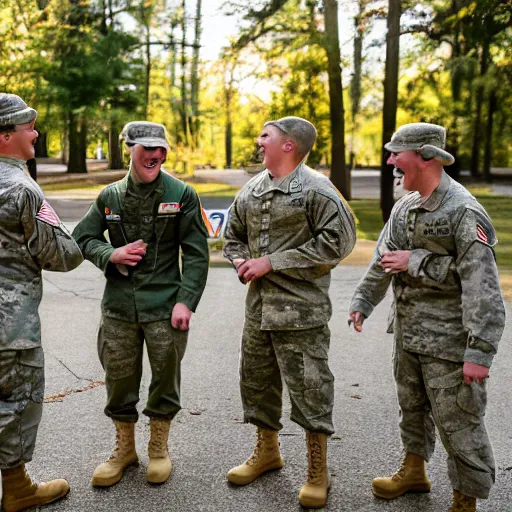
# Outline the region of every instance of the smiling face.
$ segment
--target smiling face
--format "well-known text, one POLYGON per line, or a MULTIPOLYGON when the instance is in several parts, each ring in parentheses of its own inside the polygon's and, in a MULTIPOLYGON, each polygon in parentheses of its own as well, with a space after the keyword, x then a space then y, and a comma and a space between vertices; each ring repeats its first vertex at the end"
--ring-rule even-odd
POLYGON ((404 174, 403 179, 403 188, 409 191, 417 191, 421 189, 422 176, 421 171, 421 156, 415 151, 405 151, 401 152, 395 152, 391 153, 387 161, 388 164, 392 165, 396 168, 402 170, 404 174))
POLYGON ((256 140, 256 144, 260 147, 260 152, 263 156, 263 163, 267 169, 271 170, 271 171, 279 166, 283 157, 284 147, 287 140, 285 135, 276 127, 271 125, 265 126, 256 140))
POLYGON ((8 156, 26 161, 35 157, 35 150, 34 145, 38 137, 38 133, 35 129, 35 118, 32 122, 23 124, 16 125, 13 131, 7 132, 0 134, 2 138, 2 151, 8 156))
POLYGON ((137 182, 145 184, 153 182, 158 176, 162 165, 166 159, 166 149, 161 147, 153 148, 146 147, 139 144, 136 144, 130 148, 130 152, 132 163, 132 178, 137 182))

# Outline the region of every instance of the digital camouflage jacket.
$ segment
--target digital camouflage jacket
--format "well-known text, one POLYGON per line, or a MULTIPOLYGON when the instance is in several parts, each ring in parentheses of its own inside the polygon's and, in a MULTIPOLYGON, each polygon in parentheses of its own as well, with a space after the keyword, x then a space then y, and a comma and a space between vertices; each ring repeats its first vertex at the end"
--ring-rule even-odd
POLYGON ((12 350, 33 349, 41 346, 41 336, 38 309, 42 296, 42 269, 56 271, 68 271, 78 266, 83 259, 79 248, 46 201, 40 188, 28 175, 25 162, 21 160, 0 156, 0 350, 12 350))
POLYGON ((266 169, 248 182, 237 195, 230 211, 230 217, 225 236, 224 256, 231 261, 238 258, 248 259, 268 255, 273 270, 261 278, 250 283, 246 301, 246 315, 261 320, 261 328, 265 330, 283 330, 306 329, 327 324, 333 310, 328 294, 330 282, 330 271, 352 251, 356 240, 354 219, 350 209, 327 177, 301 163, 292 173, 279 180, 273 179, 266 169))
POLYGON ((365 275, 356 289, 350 307, 351 312, 358 311, 368 317, 384 296, 391 281, 394 289, 394 306, 403 338, 403 348, 410 351, 456 362, 467 361, 490 367, 504 328, 505 313, 493 248, 497 242, 495 230, 485 210, 466 189, 443 172, 439 187, 424 201, 417 192, 407 194, 395 204, 388 222, 381 233, 373 259, 365 275), (379 262, 383 252, 391 250, 412 250, 408 271, 395 274, 385 273, 379 262))

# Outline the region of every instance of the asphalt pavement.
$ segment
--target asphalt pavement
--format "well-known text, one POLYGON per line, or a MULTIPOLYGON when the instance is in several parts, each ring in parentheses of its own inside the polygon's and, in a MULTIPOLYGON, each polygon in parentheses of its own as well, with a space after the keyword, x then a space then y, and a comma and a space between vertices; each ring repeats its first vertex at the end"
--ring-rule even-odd
MULTIPOLYGON (((245 290, 231 268, 212 267, 205 293, 192 322, 188 346, 182 369, 182 410, 171 425, 170 451, 174 467, 170 480, 162 486, 150 486, 144 478, 147 465, 148 421, 142 415, 136 427, 137 445, 141 465, 128 469, 120 484, 108 489, 95 489, 89 484, 94 468, 109 456, 114 440, 113 424, 103 413, 105 399, 104 374, 97 357, 96 342, 104 277, 91 263, 87 262, 68 274, 44 272, 44 297, 41 305, 42 335, 46 358, 46 398, 34 459, 27 467, 35 481, 65 476, 70 482, 72 492, 64 499, 43 509, 48 511, 99 512, 163 512, 293 512, 302 510, 296 497, 307 475, 306 445, 303 430, 289 420, 290 404, 285 398, 282 431, 280 437, 285 466, 281 471, 265 475, 249 486, 237 488, 227 484, 226 472, 250 456, 254 440, 254 426, 243 424, 238 385, 238 362, 245 290)), ((330 364, 336 379, 334 418, 336 433, 328 443, 329 463, 334 480, 326 510, 345 512, 446 512, 451 504, 451 490, 446 471, 445 454, 439 441, 428 471, 433 484, 431 494, 405 496, 390 502, 374 498, 371 491, 371 478, 392 473, 400 463, 401 451, 398 430, 398 412, 391 370, 392 336, 384 333, 390 298, 377 308, 361 334, 348 330, 346 318, 350 297, 365 268, 341 265, 334 270, 331 291, 334 313, 330 326, 332 334, 330 364)), ((512 326, 509 320, 489 381, 488 429, 494 446, 497 465, 497 480, 489 500, 480 504, 480 512, 510 512, 512 507, 512 411, 510 400, 512 385, 512 326)), ((149 383, 147 359, 141 389, 140 411, 144 405, 149 383)))

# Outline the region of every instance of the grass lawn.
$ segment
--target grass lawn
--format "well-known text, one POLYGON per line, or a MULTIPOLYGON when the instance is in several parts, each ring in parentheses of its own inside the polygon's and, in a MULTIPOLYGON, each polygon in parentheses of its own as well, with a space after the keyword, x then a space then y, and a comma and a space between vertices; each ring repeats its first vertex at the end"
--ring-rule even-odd
MULTIPOLYGON (((497 232, 499 242, 496 248, 497 261, 500 269, 512 271, 512 197, 504 196, 495 196, 486 192, 486 189, 476 189, 472 191, 479 202, 485 207, 491 218, 497 232)), ((383 226, 378 199, 369 199, 367 200, 352 200, 350 204, 358 219, 357 234, 359 239, 377 240, 379 234, 383 226)))

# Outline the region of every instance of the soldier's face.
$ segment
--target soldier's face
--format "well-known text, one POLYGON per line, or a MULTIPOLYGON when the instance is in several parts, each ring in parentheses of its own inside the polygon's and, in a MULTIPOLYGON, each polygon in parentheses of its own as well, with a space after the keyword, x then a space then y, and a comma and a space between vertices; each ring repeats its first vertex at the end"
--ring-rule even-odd
POLYGON ((391 153, 387 161, 388 164, 392 165, 396 168, 402 170, 404 174, 403 179, 403 188, 409 191, 417 191, 421 178, 420 155, 415 151, 405 151, 401 152, 395 152, 391 153))
POLYGON ((263 163, 267 169, 272 170, 280 165, 283 155, 283 146, 285 143, 286 139, 283 133, 276 127, 272 125, 265 126, 256 140, 256 144, 260 147, 260 153, 263 157, 263 163))
POLYGON ((165 161, 166 157, 166 149, 161 147, 153 148, 145 147, 139 144, 135 144, 130 150, 130 152, 132 163, 132 177, 136 182, 143 183, 152 183, 158 176, 162 165, 165 161))
POLYGON ((24 124, 16 125, 14 131, 3 135, 5 143, 6 143, 10 156, 26 161, 35 157, 35 149, 34 145, 38 137, 38 133, 35 129, 35 119, 33 122, 24 124))

